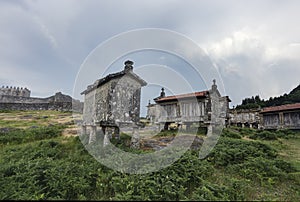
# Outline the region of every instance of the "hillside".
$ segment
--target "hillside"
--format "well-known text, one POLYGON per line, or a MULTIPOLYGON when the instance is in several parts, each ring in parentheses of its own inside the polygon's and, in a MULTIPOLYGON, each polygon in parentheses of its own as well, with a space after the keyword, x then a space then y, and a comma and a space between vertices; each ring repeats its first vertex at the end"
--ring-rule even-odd
POLYGON ((278 97, 271 97, 267 100, 260 99, 259 95, 253 96, 250 98, 246 98, 242 100, 242 104, 236 106, 236 109, 252 109, 261 107, 261 108, 265 107, 276 106, 287 104, 299 103, 300 101, 300 85, 299 85, 287 94, 285 92, 285 94, 278 97))
MULTIPOLYGON (((85 149, 77 136, 73 134, 75 127, 71 120, 71 114, 53 111, 39 111, 17 112, 8 111, 0 113, 0 200, 25 200, 140 200, 226 200, 230 201, 245 200, 300 201, 300 133, 284 130, 275 132, 262 131, 246 128, 235 128, 225 129, 216 146, 206 159, 200 160, 198 151, 190 150, 172 165, 157 172, 140 175, 133 175, 117 172, 102 165, 91 156, 85 149)), ((138 154, 149 151, 128 149, 126 151, 138 154)), ((115 144, 121 149, 126 149, 126 142, 115 144)), ((160 136, 172 136, 176 132, 163 132, 160 136)), ((121 140, 127 139, 122 133, 121 140)), ((200 132, 199 137, 206 138, 200 132)))

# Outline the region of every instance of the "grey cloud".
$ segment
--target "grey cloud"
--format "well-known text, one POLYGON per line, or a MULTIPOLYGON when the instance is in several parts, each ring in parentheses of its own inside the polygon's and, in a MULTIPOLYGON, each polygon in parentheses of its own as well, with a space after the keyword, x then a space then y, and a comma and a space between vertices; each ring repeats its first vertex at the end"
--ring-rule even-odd
MULTIPOLYGON (((137 0, 117 1, 89 1, 45 0, 41 1, 0 1, 0 58, 4 68, 11 67, 23 73, 23 79, 29 82, 33 71, 39 74, 40 84, 35 83, 31 91, 52 92, 59 88, 70 94, 78 69, 88 54, 99 44, 117 34, 134 29, 147 28, 151 27, 169 29, 183 34, 195 41, 211 55, 214 62, 218 65, 227 93, 235 103, 239 103, 243 97, 260 93, 267 97, 294 87, 300 81, 296 76, 299 70, 298 50, 289 49, 281 52, 282 48, 292 43, 296 44, 300 42, 300 29, 298 25, 299 14, 298 10, 300 2, 296 1, 203 1, 190 0, 184 1, 141 1, 137 0), (209 48, 212 43, 220 43, 226 38, 241 30, 252 36, 259 36, 260 47, 253 47, 254 39, 250 38, 244 45, 240 43, 239 51, 231 51, 234 49, 224 49, 224 54, 214 55, 209 48), (269 53, 272 48, 279 51, 270 55, 269 53), (289 79, 279 78, 284 73, 289 79), (39 85, 39 90, 34 89, 39 85)), ((0 83, 15 82, 22 84, 22 78, 16 80, 13 74, 4 74, 0 78, 0 83)))

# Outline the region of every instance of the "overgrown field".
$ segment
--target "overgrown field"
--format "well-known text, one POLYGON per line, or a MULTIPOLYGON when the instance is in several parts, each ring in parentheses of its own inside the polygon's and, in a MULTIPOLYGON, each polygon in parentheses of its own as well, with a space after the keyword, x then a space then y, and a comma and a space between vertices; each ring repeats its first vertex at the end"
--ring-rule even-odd
MULTIPOLYGON (((232 200, 263 200, 300 201, 300 133, 286 130, 278 131, 258 131, 250 129, 230 128, 224 130, 217 145, 206 159, 200 161, 198 151, 189 150, 171 166, 154 173, 139 175, 131 175, 114 171, 100 164, 86 151, 78 137, 64 135, 64 131, 73 127, 68 117, 72 114, 46 111, 38 112, 0 112, 0 200, 11 199, 15 200, 24 199, 34 200, 41 199, 53 200, 57 199, 90 200, 232 200), (22 122, 21 116, 32 117, 26 121, 22 122), (59 117, 66 121, 58 121, 59 117)), ((132 152, 142 152, 140 151, 128 150, 132 152)))

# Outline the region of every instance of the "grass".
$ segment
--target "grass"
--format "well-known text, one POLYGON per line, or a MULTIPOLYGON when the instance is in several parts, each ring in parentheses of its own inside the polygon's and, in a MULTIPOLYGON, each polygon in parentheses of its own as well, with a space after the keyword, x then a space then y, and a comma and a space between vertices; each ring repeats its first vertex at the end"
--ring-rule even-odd
POLYGON ((286 160, 290 162, 300 171, 300 136, 299 138, 291 139, 284 139, 280 140, 280 145, 275 148, 278 148, 280 151, 279 155, 280 153, 281 158, 286 160))
POLYGON ((50 124, 67 123, 72 121, 72 114, 71 112, 67 112, 51 111, 52 110, 46 111, 5 111, 0 112, 0 128, 28 128, 33 127, 46 126, 50 124))
MULTIPOLYGON (((84 148, 78 137, 62 135, 66 128, 74 127, 70 113, 65 113, 54 111, 1 111, 0 116, 0 128, 9 128, 10 132, 0 132, 0 199, 56 200, 61 199, 88 200, 190 200, 226 200, 233 201, 237 200, 300 201, 300 133, 288 131, 274 131, 267 133, 252 129, 230 128, 224 130, 216 147, 209 157, 203 160, 199 160, 197 151, 189 151, 170 166, 157 172, 143 175, 130 175, 114 171, 98 163, 84 148)), ((112 140, 114 144, 124 151, 137 154, 151 152, 149 151, 136 151, 129 148, 131 136, 123 133, 120 141, 112 140)), ((164 131, 151 138, 169 137, 176 135, 177 131, 164 131)), ((204 130, 198 130, 197 135, 204 137, 204 130)))

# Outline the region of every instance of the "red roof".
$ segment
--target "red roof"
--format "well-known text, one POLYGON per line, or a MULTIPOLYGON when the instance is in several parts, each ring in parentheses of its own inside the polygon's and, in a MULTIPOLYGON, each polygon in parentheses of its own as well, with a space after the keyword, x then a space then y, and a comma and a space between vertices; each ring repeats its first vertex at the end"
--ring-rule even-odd
POLYGON ((277 106, 263 108, 262 112, 260 113, 274 112, 278 111, 282 111, 293 110, 300 109, 300 103, 297 103, 293 104, 289 104, 277 106))
POLYGON ((164 97, 156 99, 155 101, 158 102, 168 101, 182 99, 187 98, 198 97, 196 98, 205 97, 208 95, 209 91, 202 91, 200 92, 190 93, 177 95, 169 96, 164 97))

